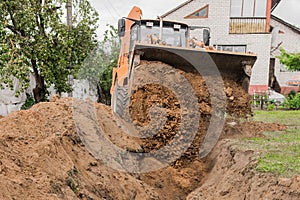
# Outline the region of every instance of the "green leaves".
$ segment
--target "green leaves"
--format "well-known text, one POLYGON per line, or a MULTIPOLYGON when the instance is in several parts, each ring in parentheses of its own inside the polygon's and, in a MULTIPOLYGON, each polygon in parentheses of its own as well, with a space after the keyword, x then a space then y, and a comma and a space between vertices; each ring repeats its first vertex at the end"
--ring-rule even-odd
POLYGON ((286 52, 282 47, 280 50, 281 51, 281 55, 276 58, 279 58, 281 63, 285 65, 286 65, 287 69, 293 71, 299 71, 300 69, 300 53, 290 53, 290 54, 286 52))
POLYGON ((292 90, 289 94, 287 98, 285 99, 284 106, 285 107, 289 109, 296 110, 300 109, 300 92, 298 93, 296 93, 296 92, 292 90))
POLYGON ((28 88, 30 79, 30 73, 33 73, 37 84, 36 88, 40 88, 41 95, 46 88, 53 84, 58 93, 67 92, 71 89, 67 83, 67 78, 68 74, 76 74, 81 65, 87 56, 97 45, 96 34, 98 14, 90 4, 88 0, 73 0, 73 24, 71 28, 66 25, 65 12, 67 0, 49 0, 45 1, 27 0, 11 1, 5 0, 0 3, 0 82, 10 87, 14 78, 18 79, 20 84, 21 92, 28 88))
POLYGON ((97 87, 99 97, 98 101, 106 104, 109 104, 110 98, 110 89, 112 81, 112 71, 113 67, 117 67, 118 63, 118 57, 120 49, 120 43, 119 38, 117 35, 117 31, 112 25, 107 25, 109 29, 105 31, 103 41, 100 42, 93 52, 86 58, 84 63, 79 71, 77 77, 82 79, 86 79, 95 86, 97 87))

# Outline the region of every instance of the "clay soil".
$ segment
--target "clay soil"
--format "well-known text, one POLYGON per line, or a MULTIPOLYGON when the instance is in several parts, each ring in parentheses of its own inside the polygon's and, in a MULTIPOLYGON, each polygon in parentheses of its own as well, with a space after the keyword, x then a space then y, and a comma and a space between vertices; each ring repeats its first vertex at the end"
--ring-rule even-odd
MULTIPOLYGON (((237 148, 235 144, 242 137, 262 137, 260 133, 264 131, 286 130, 284 125, 253 122, 251 119, 241 120, 231 117, 226 120, 220 140, 210 154, 204 158, 199 159, 198 154, 210 117, 210 102, 205 84, 200 77, 192 73, 184 75, 191 83, 196 92, 201 113, 199 130, 193 142, 185 154, 165 168, 152 172, 138 174, 121 172, 107 167, 102 161, 98 160, 94 153, 89 151, 84 141, 96 141, 97 133, 93 133, 92 123, 94 119, 101 121, 100 126, 105 135, 115 144, 134 152, 150 152, 163 146, 174 137, 181 122, 178 101, 172 92, 165 87, 154 84, 150 84, 139 88, 132 95, 129 113, 136 126, 144 126, 150 123, 149 111, 151 104, 155 103, 166 109, 167 119, 165 126, 152 138, 140 139, 125 135, 121 127, 116 121, 109 107, 100 104, 82 104, 79 108, 84 110, 85 105, 93 106, 95 119, 88 114, 77 115, 74 119, 74 103, 72 98, 52 98, 50 102, 40 103, 25 111, 18 111, 0 119, 0 199, 100 199, 125 200, 164 199, 168 200, 197 199, 300 199, 300 178, 296 176, 289 179, 279 179, 273 175, 259 173, 254 169, 257 165, 257 154, 252 151, 247 151, 237 148), (86 127, 78 130, 78 119, 86 127), (81 137, 85 134, 86 138, 81 137)), ((226 79, 224 89, 227 100, 227 113, 238 116, 249 116, 249 98, 237 84, 226 79)))

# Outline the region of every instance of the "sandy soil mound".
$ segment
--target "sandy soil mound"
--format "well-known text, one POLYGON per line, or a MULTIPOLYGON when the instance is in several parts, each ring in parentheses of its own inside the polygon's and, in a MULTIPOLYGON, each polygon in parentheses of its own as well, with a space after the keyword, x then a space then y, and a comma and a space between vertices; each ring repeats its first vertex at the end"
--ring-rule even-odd
MULTIPOLYGON (((181 163, 170 166, 157 171, 144 174, 127 174, 110 169, 97 160, 84 146, 75 129, 72 112, 72 99, 58 99, 54 101, 35 105, 30 110, 14 112, 7 117, 0 119, 0 199, 121 199, 185 199, 191 191, 196 191, 189 196, 193 198, 199 196, 198 192, 205 194, 207 198, 212 198, 216 190, 212 187, 203 185, 208 179, 212 182, 220 179, 220 177, 207 178, 216 170, 226 176, 222 176, 223 181, 229 176, 235 176, 239 171, 230 170, 227 174, 219 164, 213 164, 219 162, 232 167, 231 155, 227 147, 220 146, 206 159, 199 160, 190 156, 189 159, 178 159, 181 163), (222 148, 227 157, 215 163, 216 156, 220 154, 222 148)), ((128 142, 125 137, 114 137, 122 132, 119 126, 113 121, 110 108, 103 105, 96 104, 98 118, 103 118, 104 122, 103 126, 106 133, 117 143, 120 138, 128 142)), ((234 124, 230 121, 225 127, 224 136, 229 130, 239 136, 242 128, 254 129, 256 123, 234 124)), ((240 175, 239 180, 234 179, 231 184, 236 184, 245 181, 245 187, 251 187, 247 181, 253 175, 254 171, 245 171, 244 175, 240 175)), ((232 193, 237 194, 237 190, 223 190, 223 188, 217 188, 218 194, 232 193)), ((278 126, 259 124, 259 131, 278 126)), ((286 186, 280 186, 280 191, 284 190, 286 186)), ((247 170, 240 167, 239 170, 247 170)), ((254 131, 248 134, 257 133, 254 131)))
POLYGON ((117 172, 106 167, 97 161, 82 145, 80 139, 75 130, 73 121, 71 99, 62 99, 55 102, 43 103, 33 106, 30 110, 15 112, 8 116, 0 120, 0 199, 112 199, 159 199, 153 190, 149 186, 127 174, 117 172))
POLYGON ((221 137, 222 138, 231 138, 252 137, 265 137, 260 133, 267 131, 271 132, 272 131, 283 131, 287 129, 287 125, 272 123, 256 122, 249 120, 245 121, 241 121, 234 119, 227 119, 226 121, 226 125, 223 130, 221 137))
MULTIPOLYGON (((193 129, 193 118, 188 111, 180 111, 183 107, 179 100, 184 101, 189 106, 193 101, 193 97, 188 95, 187 86, 183 85, 173 85, 174 91, 160 84, 148 84, 138 88, 132 95, 128 113, 136 126, 142 127, 151 125, 156 126, 159 121, 149 115, 153 104, 165 110, 166 122, 162 128, 156 134, 149 138, 138 138, 124 134, 124 126, 120 125, 113 116, 109 107, 100 104, 86 103, 78 103, 75 110, 73 100, 68 98, 64 99, 53 98, 51 102, 37 104, 29 110, 15 112, 8 116, 0 119, 0 199, 116 199, 120 200, 169 199, 203 199, 218 199, 214 197, 226 199, 259 199, 261 194, 265 192, 272 196, 271 191, 276 190, 276 197, 293 197, 299 194, 289 190, 284 195, 285 186, 275 183, 275 179, 256 173, 252 157, 253 152, 242 152, 232 149, 232 144, 228 142, 221 142, 210 155, 203 159, 198 158, 200 146, 206 133, 211 116, 211 102, 209 93, 202 77, 193 73, 178 72, 189 81, 196 94, 196 105, 200 112, 199 125, 196 136, 186 152, 169 166, 156 171, 142 174, 131 174, 119 172, 108 167, 101 161, 97 160, 98 155, 106 153, 100 150, 107 147, 98 144, 99 132, 94 126, 96 122, 104 135, 115 145, 130 152, 150 152, 168 144, 176 135, 180 126, 184 122, 180 115, 187 115, 190 120, 187 124, 187 129, 193 129), (178 94, 184 96, 181 100, 176 97, 175 89, 181 89, 178 94), (260 185, 269 185, 271 190, 265 186, 260 189, 260 185), (91 145, 95 151, 90 150, 91 145), (256 188, 260 193, 256 194, 256 188)), ((233 118, 226 121, 221 137, 230 139, 257 136, 261 131, 270 130, 284 130, 285 126, 274 124, 268 124, 245 121, 239 122, 233 118)), ((245 116, 251 113, 250 106, 250 98, 236 82, 224 79, 224 89, 227 100, 227 113, 234 116, 245 116)), ((176 72, 163 67, 162 71, 166 76, 165 83, 172 83, 173 78, 181 80, 176 72)), ((294 178, 291 182, 291 188, 298 187, 298 178, 294 178)), ((122 159, 115 159, 114 163, 122 168, 122 159)), ((150 68, 161 63, 148 63, 150 68)), ((184 135, 179 141, 185 141, 184 135)), ((157 112, 154 117, 160 116, 157 112)), ((148 77, 142 75, 136 77, 148 77)), ((107 153, 113 153, 106 149, 107 153)))

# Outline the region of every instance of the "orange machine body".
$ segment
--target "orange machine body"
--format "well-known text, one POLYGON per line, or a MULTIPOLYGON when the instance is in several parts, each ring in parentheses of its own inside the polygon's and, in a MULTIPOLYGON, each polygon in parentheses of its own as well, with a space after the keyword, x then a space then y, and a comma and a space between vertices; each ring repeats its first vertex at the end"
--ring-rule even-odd
MULTIPOLYGON (((119 85, 123 85, 125 77, 127 77, 128 73, 129 65, 129 58, 130 38, 130 32, 131 28, 134 23, 134 21, 130 20, 126 20, 125 30, 125 34, 123 38, 122 36, 121 46, 118 63, 118 67, 114 68, 113 67, 112 82, 112 86, 116 85, 115 84, 116 79, 117 80, 119 85)), ((138 7, 134 6, 129 14, 127 18, 129 18, 135 20, 141 20, 142 14, 142 10, 138 7)), ((114 91, 114 87, 111 87, 111 93, 112 95, 114 91)))

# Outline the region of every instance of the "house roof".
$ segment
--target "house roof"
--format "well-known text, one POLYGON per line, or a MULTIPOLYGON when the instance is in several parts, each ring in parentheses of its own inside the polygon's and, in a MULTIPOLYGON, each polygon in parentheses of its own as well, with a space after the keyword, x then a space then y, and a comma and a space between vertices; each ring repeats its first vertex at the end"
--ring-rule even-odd
MULTIPOLYGON (((194 0, 189 0, 181 4, 173 9, 162 15, 159 17, 163 18, 178 10, 188 4, 194 0)), ((272 10, 274 10, 280 2, 282 0, 272 0, 272 10)))
POLYGON ((188 4, 194 0, 189 0, 181 4, 173 9, 162 15, 161 14, 161 18, 163 18, 178 10, 188 4))
POLYGON ((273 8, 271 10, 273 11, 279 4, 281 0, 272 0, 272 4, 271 8, 273 8))
POLYGON ((293 25, 279 18, 274 15, 271 15, 271 19, 272 19, 290 28, 294 31, 300 34, 300 28, 293 25))

